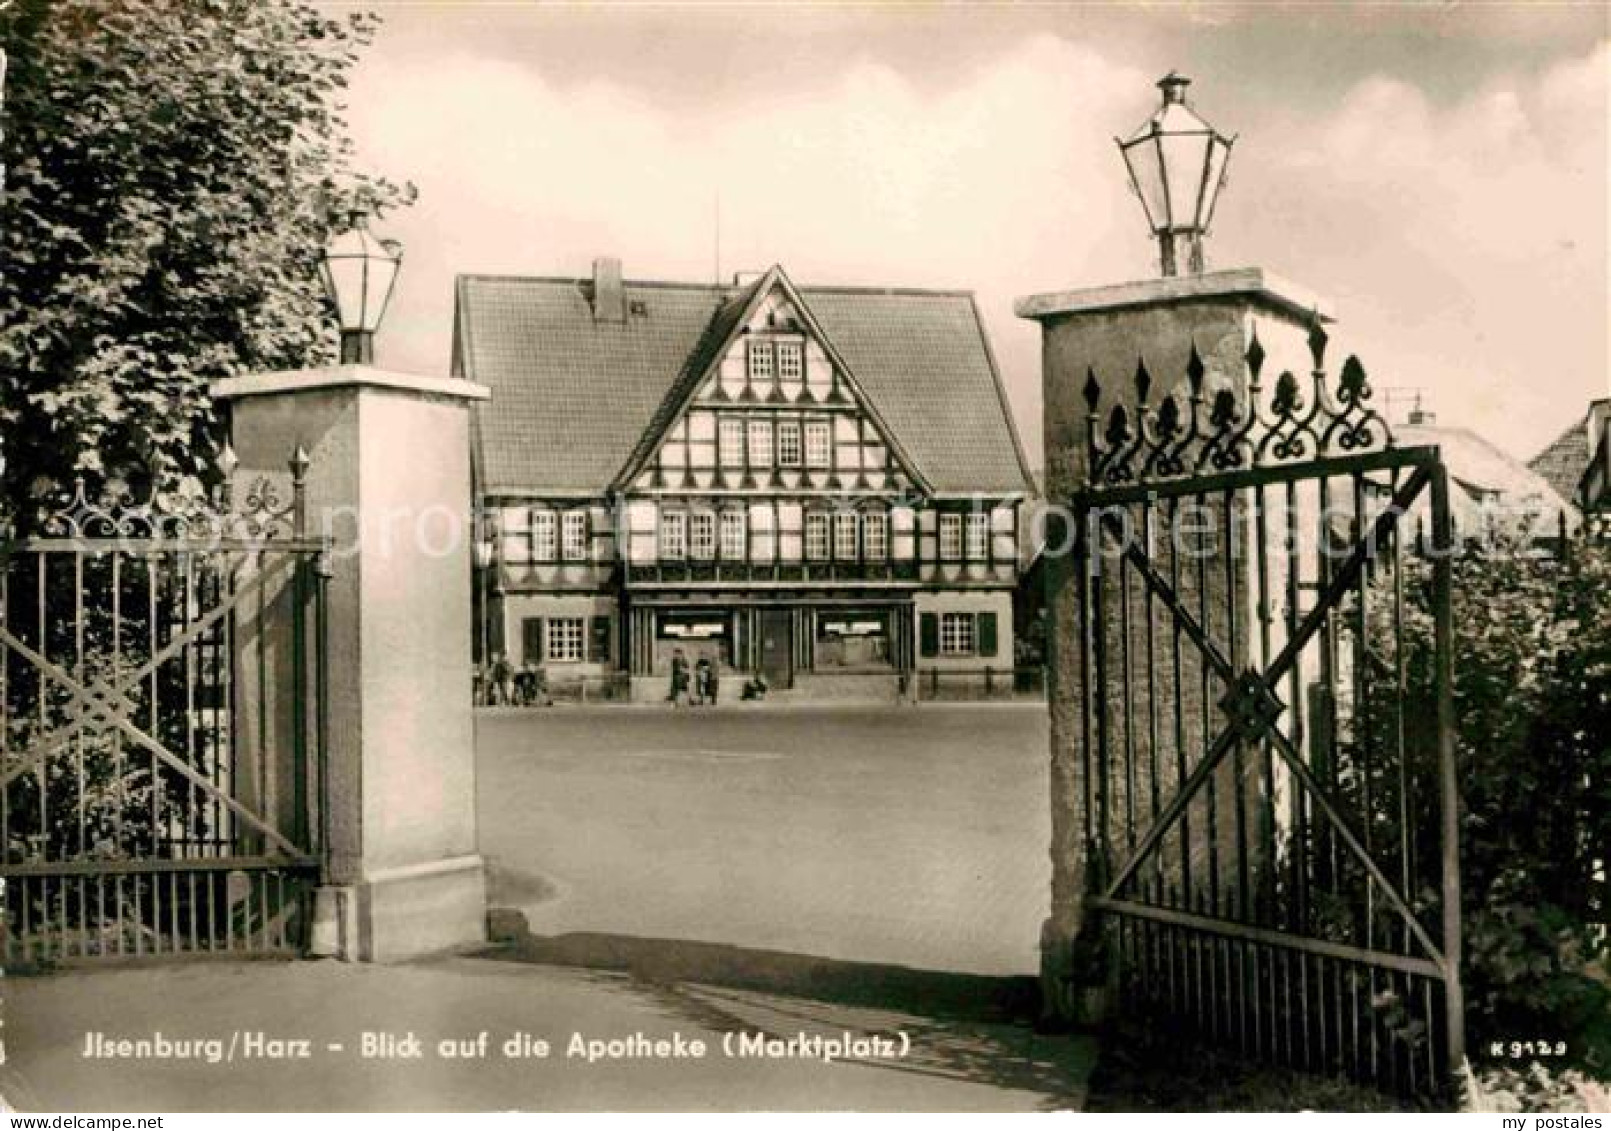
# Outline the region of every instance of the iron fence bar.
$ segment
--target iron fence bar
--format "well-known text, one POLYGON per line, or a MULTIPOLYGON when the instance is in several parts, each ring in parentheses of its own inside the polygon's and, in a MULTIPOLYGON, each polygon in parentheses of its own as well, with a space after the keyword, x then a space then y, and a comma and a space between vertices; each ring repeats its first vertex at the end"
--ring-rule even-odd
POLYGON ((1271 731, 1277 752, 1285 758, 1302 785, 1307 789, 1333 827, 1369 874, 1369 878, 1379 884, 1393 907, 1406 921, 1428 954, 1441 964, 1445 962, 1445 956, 1407 905, 1404 897, 1387 878, 1373 857, 1367 853, 1343 812, 1337 806, 1286 738, 1278 731, 1271 731))
MULTIPOLYGON (((1206 864, 1209 906, 1216 916, 1220 910, 1219 835, 1215 774, 1218 762, 1235 738, 1235 728, 1229 728, 1221 734, 1222 741, 1213 752, 1208 747, 1209 720, 1214 717, 1210 695, 1211 677, 1206 662, 1199 662, 1200 717, 1203 721, 1204 761, 1210 763, 1209 771, 1203 779, 1206 795, 1205 802, 1206 864)), ((1212 620, 1210 600, 1211 577, 1206 553, 1196 554, 1197 564, 1198 616, 1204 640, 1212 640, 1212 620)), ((1216 971, 1210 954, 1211 988, 1216 971)), ((1217 1002, 1210 1014, 1217 1028, 1217 1002)), ((1222 681, 1229 685, 1229 678, 1222 681)))
POLYGON ((1130 597, 1131 581, 1126 557, 1121 557, 1118 563, 1120 656, 1121 675, 1124 788, 1125 851, 1133 850, 1135 842, 1135 802, 1137 766, 1134 718, 1134 682, 1132 668, 1132 645, 1133 621, 1130 597))
POLYGON ((11 545, 12 551, 48 555, 71 554, 109 554, 113 553, 144 554, 156 552, 187 552, 205 554, 241 554, 262 553, 314 555, 323 549, 324 541, 316 537, 292 537, 267 539, 245 538, 175 538, 97 537, 67 535, 58 537, 32 537, 21 539, 11 545))
MULTIPOLYGON (((93 688, 87 687, 51 661, 40 651, 36 652, 0 626, 0 641, 15 649, 37 668, 63 685, 70 695, 69 702, 89 706, 107 697, 93 688)), ((231 594, 231 601, 221 603, 193 625, 192 634, 204 633, 214 624, 227 619, 236 604, 253 590, 249 589, 231 594)), ((180 651, 186 641, 181 639, 172 641, 146 664, 131 675, 136 681, 143 680, 148 671, 164 664, 180 651)), ((48 757, 61 743, 40 753, 41 742, 24 757, 22 768, 12 767, 0 779, 0 789, 7 787, 34 759, 48 757)), ((114 630, 114 675, 117 671, 120 654, 121 601, 114 598, 112 613, 114 630)), ((117 697, 123 714, 133 710, 133 704, 122 698, 119 679, 110 690, 117 697)), ((265 571, 259 573, 253 583, 253 588, 262 586, 270 575, 265 571)), ((83 613, 82 591, 76 595, 76 614, 81 621, 83 613)), ((121 577, 114 557, 114 591, 121 577)), ((40 708, 43 713, 44 695, 40 691, 40 708)), ((43 618, 44 601, 41 597, 41 614, 43 618)), ((41 623, 41 643, 45 631, 41 623)), ((75 719, 74 726, 82 720, 75 719)))
MULTIPOLYGON (((1174 737, 1177 790, 1182 787, 1187 776, 1185 715, 1181 640, 1183 629, 1180 617, 1172 615, 1172 678, 1174 713, 1174 737)), ((1192 891, 1190 813, 1183 810, 1180 816, 1181 886, 1186 893, 1192 891)), ((1179 546, 1175 537, 1171 536, 1168 588, 1169 595, 1177 593, 1180 585, 1179 546)), ((1178 530, 1178 499, 1172 498, 1168 500, 1168 512, 1171 530, 1178 530)), ((1158 814, 1155 810, 1152 821, 1157 822, 1158 814)), ((1170 607, 1167 598, 1164 606, 1170 607)))
POLYGON ((1076 549, 1075 557, 1078 613, 1081 710, 1081 758, 1083 814, 1084 818, 1083 832, 1086 871, 1090 869, 1095 856, 1092 834, 1094 813, 1092 771, 1091 668, 1092 654, 1090 605, 1090 592, 1092 565, 1087 523, 1082 515, 1075 531, 1076 549))
MULTIPOLYGON (((1225 552, 1223 556, 1227 611, 1226 628, 1230 663, 1233 670, 1240 671, 1244 665, 1244 649, 1241 637, 1241 621, 1237 588, 1237 546, 1238 534, 1235 524, 1236 489, 1226 489, 1222 494, 1226 541, 1225 552)), ((1233 815, 1237 862, 1237 903, 1242 919, 1250 918, 1249 894, 1250 876, 1247 819, 1245 799, 1245 756, 1247 743, 1239 736, 1232 748, 1233 780, 1233 815)))
MULTIPOLYGON (((1431 473, 1425 468, 1419 468, 1395 497, 1392 505, 1379 516, 1373 526, 1371 539, 1360 542, 1320 596, 1320 601, 1304 618, 1297 631, 1259 680, 1267 691, 1274 687, 1313 637, 1339 597, 1349 587, 1369 548, 1392 525, 1429 479, 1431 473)), ((1109 881, 1104 894, 1111 897, 1130 876, 1214 767, 1233 738, 1236 727, 1225 729, 1194 770, 1186 788, 1177 793, 1161 818, 1147 833, 1113 880, 1109 881)), ((1285 736, 1273 729, 1268 732, 1277 740, 1279 750, 1285 736)), ((1099 679, 1099 686, 1105 687, 1105 682, 1099 679)))
POLYGON ((1439 462, 1431 473, 1434 562, 1434 620, 1438 745, 1441 807, 1442 873, 1442 926, 1445 974, 1446 1043, 1448 1071, 1456 1071, 1465 1061, 1464 1003, 1462 981, 1461 881, 1459 871, 1460 808, 1453 687, 1452 553, 1454 546, 1449 506, 1447 469, 1439 462))

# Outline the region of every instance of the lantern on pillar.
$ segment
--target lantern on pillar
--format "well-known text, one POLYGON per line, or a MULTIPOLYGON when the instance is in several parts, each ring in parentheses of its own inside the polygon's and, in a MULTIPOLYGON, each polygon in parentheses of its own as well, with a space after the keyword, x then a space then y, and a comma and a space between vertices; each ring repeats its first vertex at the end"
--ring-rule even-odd
POLYGON ((1157 112, 1127 139, 1115 139, 1160 248, 1163 276, 1178 275, 1183 258, 1186 272, 1196 274, 1203 270, 1202 240, 1208 230, 1234 138, 1224 136, 1195 113, 1186 102, 1185 91, 1191 80, 1172 72, 1158 82, 1163 101, 1157 112))
POLYGON ((368 230, 366 213, 360 209, 351 212, 347 229, 333 236, 323 252, 320 267, 325 288, 337 310, 341 336, 341 363, 369 364, 373 362, 373 339, 392 292, 402 259, 402 247, 396 241, 376 239, 368 230))

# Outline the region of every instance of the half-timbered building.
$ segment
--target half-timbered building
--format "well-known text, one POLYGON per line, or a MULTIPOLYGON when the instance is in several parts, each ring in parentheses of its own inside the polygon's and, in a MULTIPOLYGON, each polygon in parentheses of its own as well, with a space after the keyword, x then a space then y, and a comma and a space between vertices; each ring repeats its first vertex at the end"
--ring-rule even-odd
POLYGON ((723 286, 622 280, 618 261, 599 260, 590 279, 463 276, 457 281, 454 372, 492 389, 475 420, 473 462, 479 500, 496 531, 484 581, 484 647, 545 668, 551 683, 629 674, 635 697, 663 695, 672 654, 710 658, 732 677, 763 672, 771 686, 832 694, 897 688, 915 668, 979 672, 1012 667, 1012 591, 1017 577, 1020 511, 1029 486, 1023 455, 975 301, 967 292, 796 286, 781 267, 723 286))

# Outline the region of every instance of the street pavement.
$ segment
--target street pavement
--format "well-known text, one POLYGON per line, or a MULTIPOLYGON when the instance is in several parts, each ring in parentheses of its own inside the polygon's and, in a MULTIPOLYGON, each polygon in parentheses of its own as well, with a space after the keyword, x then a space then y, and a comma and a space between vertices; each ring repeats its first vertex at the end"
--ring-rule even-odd
POLYGON ((1036 1033, 1033 972, 1048 883, 1045 712, 1040 706, 732 707, 704 710, 592 708, 483 712, 477 720, 481 843, 490 871, 504 942, 485 953, 382 968, 334 963, 208 963, 64 973, 0 980, 5 1043, 0 1092, 13 1106, 37 1110, 1030 1110, 1079 1108, 1095 1054, 1089 1038, 1036 1033), (162 1033, 167 1040, 201 1037, 274 1051, 273 1040, 307 1041, 308 1059, 116 1060, 85 1057, 86 1033, 118 1040, 162 1033), (722 1049, 726 1034, 896 1039, 902 1052, 863 1043, 857 1056, 828 1063, 810 1054, 736 1059, 722 1049), (594 1063, 566 1055, 568 1043, 639 1035, 706 1042, 707 1056, 610 1059, 594 1063), (363 1032, 421 1038, 423 1059, 363 1057, 363 1032), (487 1033, 488 1053, 468 1060, 443 1059, 435 1043, 487 1033), (551 1043, 547 1058, 503 1055, 503 1042, 518 1033, 551 1043))
POLYGON ((891 962, 928 970, 1012 975, 1034 973, 1050 885, 1047 714, 1040 704, 927 704, 901 707, 561 708, 484 713, 478 718, 481 846, 491 865, 494 902, 523 909, 536 934, 588 931, 719 942, 858 961, 891 962))

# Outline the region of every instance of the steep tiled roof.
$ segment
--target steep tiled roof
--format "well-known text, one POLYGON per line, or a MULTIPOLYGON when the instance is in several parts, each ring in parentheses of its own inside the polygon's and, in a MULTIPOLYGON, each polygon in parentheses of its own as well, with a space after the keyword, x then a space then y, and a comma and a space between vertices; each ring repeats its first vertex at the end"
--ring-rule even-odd
MULTIPOLYGON (((664 414, 673 410, 691 371, 702 371, 745 307, 747 288, 629 281, 624 285, 630 314, 625 323, 594 322, 588 279, 460 276, 456 296, 456 372, 491 387, 493 400, 477 409, 476 452, 482 489, 494 492, 603 492, 664 414)), ((801 287, 800 294, 871 403, 926 479, 940 492, 1015 492, 1027 490, 1025 468, 989 345, 970 293, 801 287)))
POLYGON ((1529 467, 1549 481, 1558 493, 1568 499, 1575 498, 1583 475, 1591 458, 1590 443, 1590 429, 1581 417, 1571 425, 1529 462, 1529 467))

